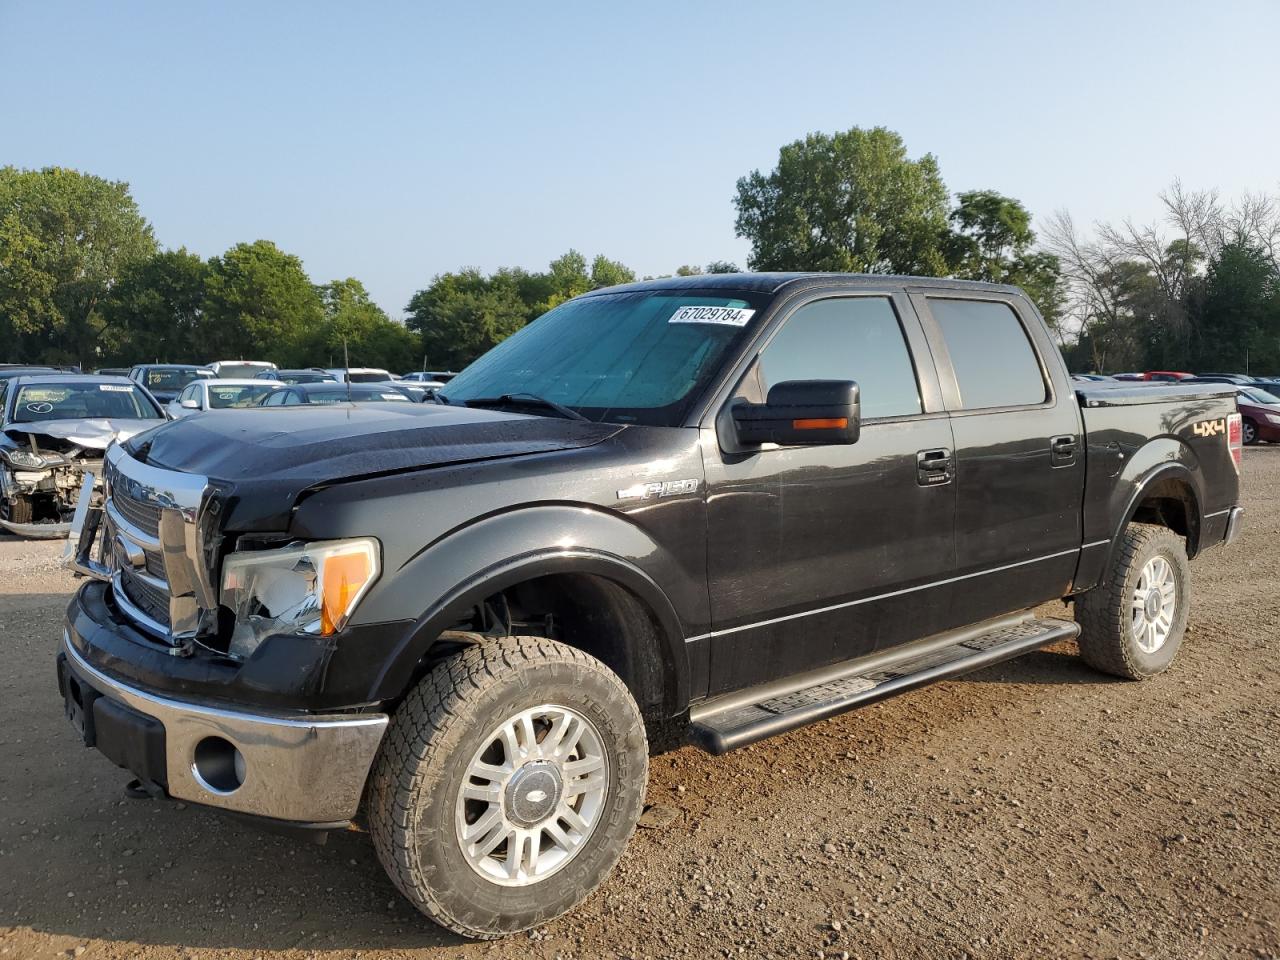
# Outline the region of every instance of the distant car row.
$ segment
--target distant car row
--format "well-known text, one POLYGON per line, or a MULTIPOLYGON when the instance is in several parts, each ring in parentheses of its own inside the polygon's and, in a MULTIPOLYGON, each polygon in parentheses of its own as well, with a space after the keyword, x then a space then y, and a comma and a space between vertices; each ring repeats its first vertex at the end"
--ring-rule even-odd
MULTIPOLYGON (((393 380, 388 372, 369 368, 281 370, 269 364, 239 361, 207 365, 142 364, 116 375, 67 373, 58 368, 0 365, 0 528, 29 537, 65 537, 86 473, 100 479, 103 453, 113 440, 126 439, 161 422, 206 411, 243 409, 258 406, 290 406, 350 403, 406 403, 430 401, 443 382, 429 374, 393 380)), ((450 372, 435 377, 452 378, 450 372)))

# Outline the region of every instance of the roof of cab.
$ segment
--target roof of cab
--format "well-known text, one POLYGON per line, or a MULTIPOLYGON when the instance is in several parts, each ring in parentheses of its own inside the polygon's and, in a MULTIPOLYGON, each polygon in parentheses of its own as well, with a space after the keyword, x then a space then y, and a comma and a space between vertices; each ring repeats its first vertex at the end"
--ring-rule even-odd
POLYGON ((733 290, 774 294, 789 286, 809 286, 833 283, 850 287, 884 285, 936 288, 1021 294, 1019 288, 1009 285, 952 279, 883 274, 862 274, 815 272, 752 272, 666 277, 598 289, 583 296, 619 293, 668 290, 733 290))

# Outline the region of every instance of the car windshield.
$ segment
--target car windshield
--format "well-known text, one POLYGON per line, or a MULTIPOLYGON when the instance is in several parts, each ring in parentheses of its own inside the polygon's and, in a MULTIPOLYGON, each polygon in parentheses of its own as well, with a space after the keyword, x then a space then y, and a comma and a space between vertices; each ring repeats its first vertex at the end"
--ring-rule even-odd
POLYGON ((147 370, 145 377, 145 385, 150 389, 155 389, 176 391, 180 390, 196 379, 205 379, 214 377, 212 371, 193 367, 188 368, 168 368, 147 370))
MULTIPOLYGON (((550 311, 489 351, 452 379, 440 393, 442 400, 457 404, 509 395, 537 396, 569 408, 592 420, 678 426, 720 365, 725 354, 739 339, 764 299, 748 295, 702 295, 670 291, 606 294, 571 300, 550 311)), ((537 406, 521 405, 522 412, 537 413, 537 406)))
POLYGON ((261 373, 271 371, 270 365, 262 363, 222 363, 217 369, 217 377, 224 379, 243 379, 252 378, 261 373))
POLYGON ((208 390, 208 404, 210 409, 236 409, 254 406, 263 397, 278 386, 272 383, 233 385, 209 385, 208 390))
POLYGON ((391 381, 391 377, 389 373, 381 371, 366 371, 362 372, 352 372, 348 374, 348 380, 353 383, 374 383, 391 381))
POLYGON ((1246 390, 1243 389, 1238 392, 1246 397, 1256 403, 1263 404, 1280 404, 1280 396, 1277 396, 1266 390, 1258 388, 1251 388, 1246 390))
MULTIPOLYGON (((350 391, 350 400, 357 403, 366 402, 410 402, 408 397, 394 388, 378 389, 367 386, 353 385, 350 391)), ((332 388, 314 389, 307 391, 308 400, 311 404, 326 405, 338 404, 348 402, 348 390, 346 385, 336 385, 332 388)))
POLYGON ((327 374, 306 372, 292 373, 278 375, 274 378, 284 383, 292 385, 302 383, 336 382, 335 378, 327 374))
POLYGON ((121 419, 163 419, 163 414, 155 408, 138 387, 131 384, 87 382, 83 383, 58 383, 22 385, 14 398, 13 422, 35 422, 55 420, 98 418, 121 419))

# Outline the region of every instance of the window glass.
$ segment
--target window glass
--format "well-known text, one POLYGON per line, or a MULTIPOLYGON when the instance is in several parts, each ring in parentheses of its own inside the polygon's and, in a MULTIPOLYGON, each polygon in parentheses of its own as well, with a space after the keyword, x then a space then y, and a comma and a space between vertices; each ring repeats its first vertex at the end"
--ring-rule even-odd
POLYGON ((1046 389, 1040 365, 1025 331, 1011 307, 1001 302, 929 298, 930 309, 942 332, 956 374, 963 408, 970 409, 1042 403, 1046 398, 1046 389))
POLYGON ((922 408, 912 361, 891 302, 883 296, 820 300, 799 308, 765 347, 758 364, 763 396, 776 383, 793 380, 855 380, 859 385, 862 417, 869 418, 919 414, 922 408))
POLYGON ((14 422, 35 422, 52 420, 98 418, 139 419, 163 419, 162 415, 135 385, 90 381, 66 381, 58 383, 23 385, 15 398, 14 422))

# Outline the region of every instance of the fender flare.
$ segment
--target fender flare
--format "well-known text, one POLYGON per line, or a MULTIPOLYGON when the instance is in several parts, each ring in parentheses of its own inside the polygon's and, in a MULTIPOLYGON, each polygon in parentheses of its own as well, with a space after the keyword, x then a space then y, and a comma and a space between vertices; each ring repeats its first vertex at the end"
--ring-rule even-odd
POLYGON ((1184 463, 1174 461, 1163 464, 1143 475, 1129 498, 1112 535, 1107 561, 1108 569, 1121 535, 1125 528, 1132 520, 1142 502, 1155 484, 1170 479, 1181 481, 1190 492, 1191 509, 1187 518, 1188 524, 1187 539, 1189 556, 1195 556, 1199 548, 1199 541, 1203 520, 1202 498, 1193 473, 1184 463))
MULTIPOLYGON (((507 541, 501 531, 512 524, 533 523, 553 518, 538 517, 547 507, 517 510, 481 519, 449 533, 413 559, 428 558, 434 564, 446 564, 459 541, 485 523, 495 523, 498 529, 485 534, 491 556, 480 564, 463 564, 447 589, 429 592, 433 599, 412 623, 375 678, 369 699, 397 699, 407 690, 418 667, 441 632, 452 626, 485 597, 532 578, 562 573, 590 574, 612 581, 632 593, 651 612, 656 621, 665 682, 665 698, 675 714, 686 708, 690 697, 690 667, 681 620, 667 592, 639 565, 618 552, 591 545, 590 538, 580 544, 539 547, 506 556, 501 548, 507 541)), ((624 525, 633 541, 637 535, 652 544, 642 530, 614 515, 592 512, 598 522, 624 525)), ((582 508, 570 508, 581 517, 582 508)))

